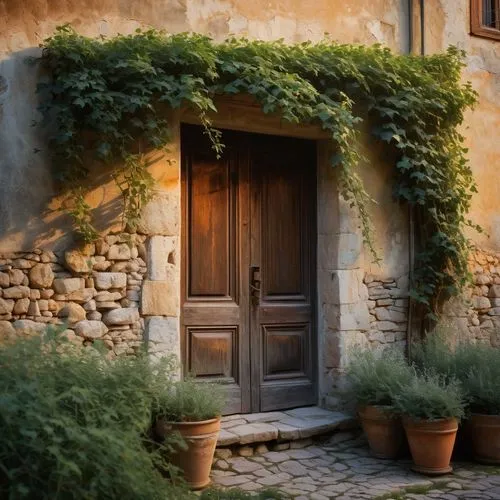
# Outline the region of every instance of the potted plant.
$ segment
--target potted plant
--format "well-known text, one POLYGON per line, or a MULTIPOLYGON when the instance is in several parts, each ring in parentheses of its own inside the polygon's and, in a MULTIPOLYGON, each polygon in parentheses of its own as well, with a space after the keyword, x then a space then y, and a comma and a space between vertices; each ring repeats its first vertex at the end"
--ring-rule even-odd
POLYGON ((394 412, 393 395, 399 391, 401 387, 409 383, 411 376, 410 368, 401 352, 394 350, 387 350, 382 353, 367 349, 359 350, 353 351, 347 373, 350 397, 354 399, 358 409, 358 414, 372 454, 377 458, 392 459, 396 457, 401 450, 405 438, 400 416, 394 412))
POLYGON ((469 427, 474 457, 477 461, 488 464, 500 464, 500 353, 497 348, 481 345, 470 345, 462 357, 473 361, 466 364, 470 367, 463 377, 462 382, 467 394, 470 406, 469 427))
POLYGON ((418 472, 429 475, 439 475, 451 472, 450 462, 458 428, 458 423, 464 414, 464 392, 457 379, 448 379, 435 372, 423 372, 419 374, 415 371, 409 384, 402 387, 400 391, 394 394, 394 405, 396 409, 403 417, 403 424, 407 437, 414 464, 412 469, 418 472))
POLYGON ((182 471, 185 480, 192 489, 201 489, 210 484, 210 472, 220 428, 221 413, 224 405, 224 399, 220 385, 198 382, 193 379, 188 379, 175 382, 159 395, 156 402, 155 415, 155 433, 159 439, 163 440, 174 432, 180 434, 184 444, 176 447, 170 458, 172 463, 182 471))

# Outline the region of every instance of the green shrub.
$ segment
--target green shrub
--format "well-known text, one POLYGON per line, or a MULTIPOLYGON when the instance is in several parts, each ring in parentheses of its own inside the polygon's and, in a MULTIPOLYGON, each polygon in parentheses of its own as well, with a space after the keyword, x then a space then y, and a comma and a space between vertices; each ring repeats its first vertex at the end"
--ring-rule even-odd
POLYGON ((221 415, 225 401, 221 385, 217 384, 198 382, 191 378, 169 385, 161 392, 156 400, 155 414, 172 422, 193 421, 201 421, 211 419, 221 415))
POLYGON ((20 341, 0 348, 0 497, 8 499, 87 499, 116 498, 128 500, 188 498, 186 490, 164 479, 159 469, 170 469, 169 464, 163 461, 159 452, 150 445, 146 436, 151 425, 153 401, 160 387, 170 384, 170 370, 166 364, 151 365, 145 357, 123 358, 111 362, 94 349, 69 350, 58 337, 46 335, 44 339, 38 338, 20 341))
POLYGON ((454 377, 457 371, 456 362, 456 354, 451 344, 451 337, 445 328, 439 326, 431 333, 426 336, 425 340, 419 343, 413 343, 411 351, 411 362, 420 372, 429 371, 433 371, 447 378, 454 377))
POLYGON ((413 376, 409 383, 400 387, 393 395, 394 406, 397 412, 403 415, 416 419, 421 419, 436 420, 444 418, 455 418, 460 419, 463 417, 465 404, 464 393, 459 381, 455 379, 449 379, 432 371, 419 373, 414 369, 413 376))
POLYGON ((492 346, 478 343, 474 344, 467 340, 457 342, 455 346, 451 345, 450 341, 441 329, 428 336, 423 343, 414 346, 412 358, 415 367, 420 371, 432 371, 440 375, 448 380, 455 379, 461 383, 466 399, 471 411, 489 414, 500 414, 500 350, 492 346))
POLYGON ((404 385, 409 383, 412 373, 402 353, 395 350, 387 350, 382 353, 367 349, 354 349, 352 353, 351 360, 347 372, 347 378, 349 382, 349 388, 348 397, 352 397, 359 406, 370 405, 376 405, 393 406, 393 395, 398 393, 404 385))
POLYGON ((463 366, 458 374, 467 396, 470 408, 472 412, 496 415, 500 414, 500 350, 490 346, 477 344, 461 347, 457 352, 457 364, 463 366))

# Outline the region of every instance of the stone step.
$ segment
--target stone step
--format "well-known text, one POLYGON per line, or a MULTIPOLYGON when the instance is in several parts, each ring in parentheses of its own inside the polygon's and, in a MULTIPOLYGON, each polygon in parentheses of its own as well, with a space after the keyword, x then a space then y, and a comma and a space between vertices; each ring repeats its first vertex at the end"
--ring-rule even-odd
POLYGON ((350 414, 328 410, 314 406, 315 407, 306 407, 289 410, 250 414, 241 414, 222 417, 221 429, 218 440, 217 446, 222 447, 272 441, 290 441, 308 438, 338 430, 350 429, 357 426, 357 420, 350 414))

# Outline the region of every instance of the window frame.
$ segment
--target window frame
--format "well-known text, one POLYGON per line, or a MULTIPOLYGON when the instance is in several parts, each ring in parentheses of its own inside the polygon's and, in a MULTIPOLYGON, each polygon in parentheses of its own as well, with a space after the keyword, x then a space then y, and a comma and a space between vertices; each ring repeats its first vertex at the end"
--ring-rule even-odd
MULTIPOLYGON (((487 27, 482 24, 483 14, 483 0, 471 0, 470 7, 471 35, 479 36, 488 38, 496 40, 500 40, 500 29, 487 27)), ((500 15, 500 0, 495 0, 496 2, 497 15, 500 15)))

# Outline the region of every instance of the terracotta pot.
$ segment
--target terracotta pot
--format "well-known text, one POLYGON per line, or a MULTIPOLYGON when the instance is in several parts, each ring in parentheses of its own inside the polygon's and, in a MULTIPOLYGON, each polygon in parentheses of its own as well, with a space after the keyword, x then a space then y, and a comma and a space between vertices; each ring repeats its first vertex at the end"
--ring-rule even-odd
POLYGON ((457 420, 453 418, 432 421, 426 420, 415 420, 405 416, 403 423, 407 436, 414 464, 412 469, 417 472, 428 475, 441 475, 453 471, 450 462, 458 428, 457 420))
POLYGON ((473 413, 470 418, 470 428, 474 458, 481 463, 490 464, 500 464, 500 415, 490 415, 473 413))
POLYGON ((198 422, 169 422, 162 419, 158 419, 155 430, 157 435, 162 438, 173 432, 179 432, 187 445, 187 449, 180 450, 170 457, 173 464, 180 468, 188 485, 195 490, 204 488, 210 484, 210 473, 218 436, 220 429, 220 417, 214 419, 198 422))
POLYGON ((397 457, 401 450, 404 439, 404 431, 400 417, 392 415, 385 406, 369 406, 360 409, 359 414, 364 432, 368 440, 372 455, 378 458, 385 459, 392 459, 397 457))

